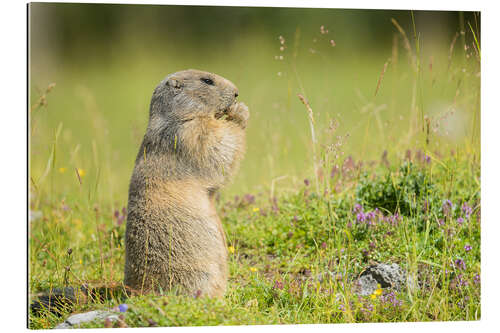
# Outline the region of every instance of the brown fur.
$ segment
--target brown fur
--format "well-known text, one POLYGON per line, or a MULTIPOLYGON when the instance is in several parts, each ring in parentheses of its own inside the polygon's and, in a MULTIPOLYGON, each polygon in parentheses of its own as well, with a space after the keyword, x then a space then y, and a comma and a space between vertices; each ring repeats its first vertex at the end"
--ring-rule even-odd
POLYGON ((229 81, 215 74, 192 70, 186 70, 169 75, 156 88, 151 101, 149 123, 136 162, 130 183, 126 235, 125 285, 140 292, 177 289, 182 292, 194 294, 200 291, 202 295, 220 296, 224 294, 228 275, 226 242, 223 228, 215 208, 215 196, 218 189, 226 183, 236 171, 244 153, 245 141, 245 129, 249 113, 246 105, 235 101, 238 94, 237 88, 229 81))

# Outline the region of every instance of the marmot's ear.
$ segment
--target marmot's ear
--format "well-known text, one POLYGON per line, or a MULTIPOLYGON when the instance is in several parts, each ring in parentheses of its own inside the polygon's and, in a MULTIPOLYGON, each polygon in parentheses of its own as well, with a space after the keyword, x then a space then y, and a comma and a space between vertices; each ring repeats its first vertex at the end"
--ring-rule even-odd
POLYGON ((178 89, 183 87, 183 86, 182 82, 174 78, 172 78, 168 80, 166 84, 171 87, 173 88, 177 88, 178 89))

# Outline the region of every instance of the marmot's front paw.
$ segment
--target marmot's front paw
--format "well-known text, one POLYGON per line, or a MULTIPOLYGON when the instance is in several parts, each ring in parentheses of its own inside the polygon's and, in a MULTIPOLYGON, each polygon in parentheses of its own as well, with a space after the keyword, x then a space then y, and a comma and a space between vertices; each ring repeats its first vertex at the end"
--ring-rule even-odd
POLYGON ((230 106, 227 112, 227 120, 235 122, 241 126, 242 128, 246 128, 247 123, 249 118, 249 114, 248 107, 243 103, 241 101, 230 106))

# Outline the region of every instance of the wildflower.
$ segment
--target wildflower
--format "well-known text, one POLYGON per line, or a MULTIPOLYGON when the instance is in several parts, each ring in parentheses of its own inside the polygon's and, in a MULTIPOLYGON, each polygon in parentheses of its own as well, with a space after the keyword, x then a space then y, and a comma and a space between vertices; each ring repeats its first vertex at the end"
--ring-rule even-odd
POLYGON ((464 250, 467 252, 471 251, 472 248, 471 245, 468 244, 464 246, 464 250))
POLYGON ((377 284, 377 288, 371 295, 371 299, 373 299, 377 298, 377 297, 382 295, 382 291, 381 286, 380 284, 377 284))
POLYGON ((467 202, 464 202, 462 205, 461 209, 463 213, 464 213, 466 218, 469 219, 471 214, 472 214, 472 207, 469 206, 467 202))
POLYGON ((82 168, 77 168, 77 171, 80 178, 83 178, 84 177, 86 173, 85 170, 81 169, 82 168))
POLYGON ((120 304, 118 307, 120 312, 126 312, 128 309, 128 305, 124 303, 125 304, 120 304))
POLYGON ((228 250, 230 253, 234 253, 235 252, 235 248, 233 246, 229 246, 228 249, 228 250))
POLYGON ((251 210, 253 210, 253 212, 259 212, 260 210, 260 208, 259 207, 255 207, 251 210))
POLYGON ((339 310, 343 312, 345 311, 345 306, 342 304, 341 303, 338 307, 339 310))
POLYGON ((468 281, 464 279, 462 274, 459 274, 454 280, 455 283, 457 287, 464 287, 468 285, 468 281))
POLYGON ((390 304, 394 307, 398 307, 402 306, 402 301, 397 299, 395 294, 392 290, 391 292, 385 295, 382 295, 381 298, 380 297, 382 303, 386 303, 390 304))
POLYGON ((361 222, 365 221, 366 217, 364 213, 363 212, 359 212, 356 216, 357 221, 361 222))
POLYGON ((353 210, 355 213, 362 212, 363 212, 363 208, 362 205, 361 205, 358 203, 357 202, 354 206, 353 210))
POLYGON ((460 218, 457 218, 456 222, 461 225, 464 223, 464 219, 462 217, 458 217, 460 218))
POLYGON ((372 312, 373 312, 374 308, 372 304, 367 304, 361 308, 361 311, 366 315, 372 312))
POLYGON ((310 182, 307 178, 305 179, 304 180, 304 184, 307 186, 311 185, 310 184, 310 182))
POLYGON ((374 224, 376 215, 374 211, 371 211, 369 212, 365 215, 367 224, 369 225, 373 225, 374 224))
POLYGON ((331 42, 330 43, 332 47, 335 47, 336 45, 335 41, 333 39, 329 41, 331 42))
POLYGON ((326 242, 322 242, 321 247, 322 249, 326 249, 327 247, 327 246, 326 242))
POLYGON ((393 226, 397 225, 398 223, 401 219, 400 215, 397 213, 395 214, 387 217, 387 221, 393 226))
POLYGON ((256 272, 257 270, 258 269, 254 267, 250 267, 250 271, 252 272, 256 272))
POLYGON ((114 215, 114 217, 117 221, 117 225, 120 226, 123 222, 125 220, 126 210, 124 207, 122 210, 122 215, 119 214, 121 213, 117 210, 115 210, 114 215))
POLYGON ((58 169, 59 173, 65 173, 67 169, 65 167, 61 167, 58 169))
POLYGON ((466 266, 465 262, 462 259, 458 258, 460 259, 456 259, 455 262, 454 261, 456 267, 462 270, 466 270, 466 266))
POLYGON ((480 285, 480 274, 478 273, 476 274, 475 274, 473 278, 474 284, 478 285, 479 283, 480 285))
POLYGON ((275 281, 274 288, 275 289, 277 289, 282 290, 284 286, 282 282, 278 281, 275 281))
POLYGON ((251 194, 245 194, 244 198, 243 199, 246 203, 247 204, 249 205, 254 203, 255 201, 255 196, 251 194))
POLYGON ((452 202, 448 199, 443 202, 442 209, 444 215, 449 216, 451 214, 453 207, 453 206, 452 202))

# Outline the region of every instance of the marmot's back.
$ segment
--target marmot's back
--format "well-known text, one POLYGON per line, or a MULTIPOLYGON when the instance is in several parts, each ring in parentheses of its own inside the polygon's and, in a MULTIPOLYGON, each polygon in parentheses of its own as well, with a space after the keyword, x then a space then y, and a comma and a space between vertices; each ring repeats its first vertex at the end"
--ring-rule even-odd
POLYGON ((217 296, 224 295, 227 278, 227 254, 224 232, 215 209, 214 197, 216 192, 235 172, 244 153, 246 124, 248 117, 248 110, 244 104, 235 102, 238 92, 236 87, 229 81, 214 74, 193 70, 171 74, 157 86, 153 95, 150 108, 149 123, 136 162, 130 184, 126 236, 125 284, 139 292, 178 289, 183 292, 217 296))

